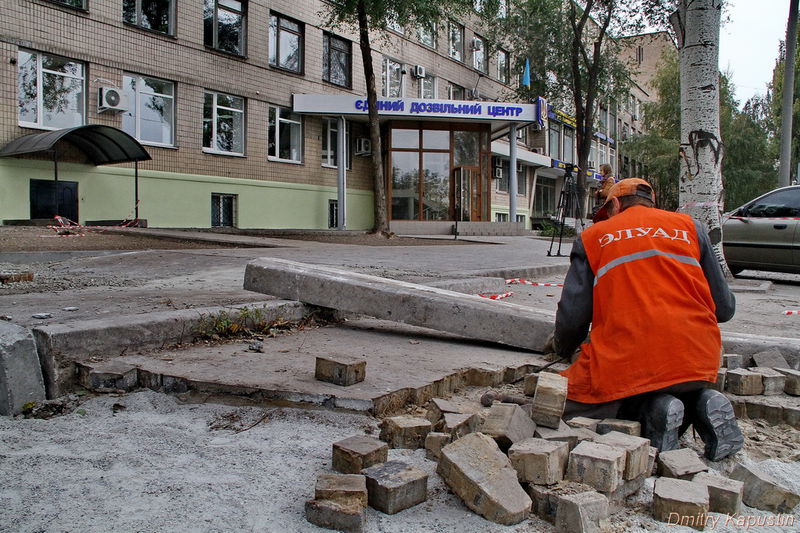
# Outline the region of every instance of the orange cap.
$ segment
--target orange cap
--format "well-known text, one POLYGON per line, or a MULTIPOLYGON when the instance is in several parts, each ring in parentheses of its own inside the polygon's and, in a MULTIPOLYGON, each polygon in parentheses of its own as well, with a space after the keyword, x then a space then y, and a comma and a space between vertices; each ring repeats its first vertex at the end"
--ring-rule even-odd
POLYGON ((655 195, 651 185, 646 180, 639 178, 629 178, 618 181, 608 191, 606 201, 601 208, 597 210, 593 217, 593 222, 598 222, 609 218, 608 212, 612 198, 618 198, 626 196, 638 196, 655 202, 655 195))

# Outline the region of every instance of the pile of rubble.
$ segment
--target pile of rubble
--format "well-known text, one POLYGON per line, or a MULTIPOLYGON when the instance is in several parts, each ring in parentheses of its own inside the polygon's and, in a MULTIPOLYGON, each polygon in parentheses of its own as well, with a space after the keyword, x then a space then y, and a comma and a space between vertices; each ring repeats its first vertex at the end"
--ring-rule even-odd
POLYGON ((531 512, 555 525, 558 532, 591 532, 608 526, 608 517, 628 506, 650 478, 655 476, 651 510, 655 519, 674 525, 686 525, 701 530, 714 521, 708 513, 738 514, 743 504, 774 513, 789 513, 800 501, 800 496, 757 468, 737 463, 728 478, 712 470, 689 448, 660 453, 641 435, 639 422, 614 419, 597 420, 578 416, 565 423, 561 418, 566 400, 567 379, 555 373, 545 372, 525 376, 523 397, 489 391, 481 401, 490 408, 484 413, 471 412, 452 401, 436 398, 429 401, 424 416, 404 415, 385 418, 381 425, 380 439, 360 434, 332 444, 332 467, 337 472, 318 475, 314 499, 306 502, 306 519, 320 527, 360 533, 366 524, 366 505, 390 515, 426 501, 428 474, 415 466, 387 459, 389 448, 425 449, 427 459, 438 462, 437 473, 469 509, 490 521, 508 526, 526 520, 531 512))

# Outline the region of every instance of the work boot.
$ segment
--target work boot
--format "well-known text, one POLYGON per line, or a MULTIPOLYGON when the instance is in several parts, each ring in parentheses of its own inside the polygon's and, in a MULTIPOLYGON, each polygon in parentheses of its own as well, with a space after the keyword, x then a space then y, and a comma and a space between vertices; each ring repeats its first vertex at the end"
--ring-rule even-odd
POLYGON ((658 394, 646 402, 643 408, 641 419, 642 429, 642 436, 650 440, 651 446, 656 447, 660 452, 672 450, 678 448, 679 438, 679 430, 683 421, 684 411, 684 404, 677 398, 668 394, 658 394))
POLYGON ((694 407, 693 426, 705 444, 704 454, 709 460, 717 461, 739 451, 743 446, 744 438, 738 426, 731 402, 721 393, 712 389, 704 389, 699 395, 694 407))

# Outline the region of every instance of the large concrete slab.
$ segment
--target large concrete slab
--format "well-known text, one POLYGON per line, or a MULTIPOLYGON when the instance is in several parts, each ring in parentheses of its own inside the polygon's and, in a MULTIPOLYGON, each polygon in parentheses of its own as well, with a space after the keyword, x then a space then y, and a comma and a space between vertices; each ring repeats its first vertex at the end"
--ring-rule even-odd
POLYGON ((245 273, 244 288, 278 297, 428 328, 469 337, 542 352, 548 335, 553 331, 554 313, 540 311, 527 307, 447 290, 332 268, 279 259, 261 258, 248 263, 245 273))
POLYGON ((45 399, 45 391, 40 364, 32 334, 28 329, 0 320, 0 415, 15 415, 21 413, 25 404, 29 402, 37 402, 45 399))

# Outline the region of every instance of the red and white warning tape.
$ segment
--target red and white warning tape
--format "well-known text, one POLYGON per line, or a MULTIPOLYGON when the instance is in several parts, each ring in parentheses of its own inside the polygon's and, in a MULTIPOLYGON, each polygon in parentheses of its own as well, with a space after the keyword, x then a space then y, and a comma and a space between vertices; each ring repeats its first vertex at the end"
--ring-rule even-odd
POLYGON ((800 315, 800 310, 787 310, 783 311, 784 316, 785 315, 800 315))
POLYGON ((120 225, 112 226, 92 226, 82 225, 63 216, 56 215, 54 218, 59 225, 48 225, 47 227, 57 232, 56 237, 81 237, 85 236, 84 231, 102 232, 109 229, 129 227, 137 224, 138 220, 129 218, 120 225))
POLYGON ((563 287, 563 283, 546 283, 532 282, 524 279, 518 278, 505 279, 505 283, 510 284, 523 284, 536 286, 557 287, 563 287))
POLYGON ((513 295, 513 292, 509 291, 504 293, 498 294, 493 294, 489 295, 485 294, 478 294, 479 297, 485 298, 493 300, 498 300, 502 299, 507 298, 513 295))

